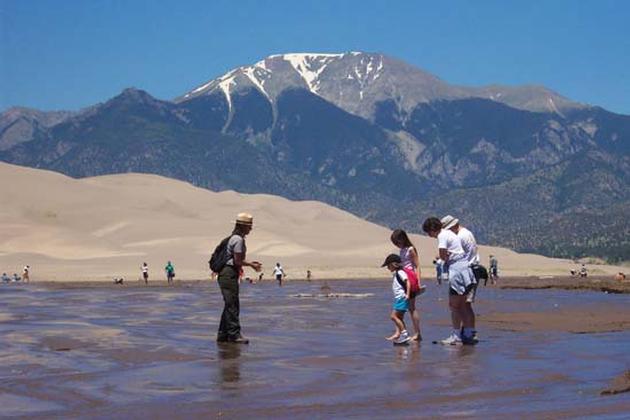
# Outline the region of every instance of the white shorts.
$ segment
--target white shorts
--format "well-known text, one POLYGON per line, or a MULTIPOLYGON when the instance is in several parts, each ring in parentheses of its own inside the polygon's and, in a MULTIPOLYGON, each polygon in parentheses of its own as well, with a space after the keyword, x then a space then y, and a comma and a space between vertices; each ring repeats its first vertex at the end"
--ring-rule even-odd
POLYGON ((462 296, 466 294, 466 291, 471 285, 476 283, 474 277, 472 270, 469 266, 468 262, 463 260, 449 264, 448 272, 449 278, 449 287, 458 295, 462 296))

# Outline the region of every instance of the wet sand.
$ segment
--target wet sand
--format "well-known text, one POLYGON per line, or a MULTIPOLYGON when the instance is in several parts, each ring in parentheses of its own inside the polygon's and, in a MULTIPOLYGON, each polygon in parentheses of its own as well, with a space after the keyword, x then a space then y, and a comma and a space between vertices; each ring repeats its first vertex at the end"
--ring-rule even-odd
POLYGON ((241 286, 243 332, 253 340, 249 346, 217 345, 214 339, 222 304, 215 282, 181 282, 173 287, 94 285, 8 285, 0 288, 0 403, 3 415, 36 418, 64 417, 127 418, 221 417, 230 418, 328 418, 333 417, 396 418, 453 416, 464 417, 556 417, 591 416, 619 418, 630 411, 630 393, 600 397, 601 390, 610 388, 612 379, 629 368, 628 295, 583 291, 481 288, 477 304, 481 341, 477 346, 449 347, 429 344, 447 335, 447 290, 430 283, 420 301, 425 342, 398 348, 383 339, 393 328, 388 318, 391 296, 390 281, 343 281, 328 283, 335 298, 320 296, 323 283, 294 282, 280 288, 273 282, 241 286), (569 319, 580 317, 575 308, 583 307, 595 319, 581 324, 595 326, 588 331, 575 331, 569 319), (610 322, 621 322, 619 329, 610 329, 610 322))
POLYGON ((501 278, 496 287, 507 289, 513 288, 518 289, 554 289, 577 290, 590 290, 611 293, 630 293, 630 278, 623 281, 615 280, 611 274, 606 276, 590 276, 586 278, 573 277, 569 276, 540 276, 518 277, 511 277, 501 278))

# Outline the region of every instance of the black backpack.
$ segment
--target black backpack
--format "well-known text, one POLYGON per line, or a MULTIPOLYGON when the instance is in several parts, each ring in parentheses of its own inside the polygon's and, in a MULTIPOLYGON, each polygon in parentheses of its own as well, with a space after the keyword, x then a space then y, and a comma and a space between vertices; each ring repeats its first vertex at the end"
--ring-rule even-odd
POLYGON ((211 271, 216 273, 220 273, 225 266, 227 262, 231 257, 229 254, 227 249, 229 241, 233 235, 230 235, 222 240, 217 246, 211 256, 209 262, 209 267, 211 271))

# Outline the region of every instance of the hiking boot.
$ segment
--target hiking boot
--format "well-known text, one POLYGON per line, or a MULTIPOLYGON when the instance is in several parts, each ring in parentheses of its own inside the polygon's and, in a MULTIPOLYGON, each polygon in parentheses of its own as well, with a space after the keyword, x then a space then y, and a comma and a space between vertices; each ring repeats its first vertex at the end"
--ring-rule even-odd
POLYGON ((249 339, 246 338, 242 336, 239 336, 239 337, 232 339, 228 340, 229 342, 237 344, 249 344, 249 339))
POLYGON ((454 333, 453 333, 448 337, 440 341, 440 344, 447 345, 458 345, 462 344, 462 339, 454 333))

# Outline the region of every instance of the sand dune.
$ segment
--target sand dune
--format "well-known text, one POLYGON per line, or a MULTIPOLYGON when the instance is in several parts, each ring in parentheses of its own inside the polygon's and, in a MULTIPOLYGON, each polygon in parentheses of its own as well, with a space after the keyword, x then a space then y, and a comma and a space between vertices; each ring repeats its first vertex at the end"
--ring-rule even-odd
MULTIPOLYGON (((255 215, 255 227, 248 241, 249 257, 263 262, 269 279, 276 260, 284 265, 290 279, 303 278, 308 268, 316 278, 386 277, 385 271, 379 267, 385 255, 394 250, 389 241, 390 230, 363 220, 339 209, 314 201, 292 201, 279 197, 261 194, 249 195, 230 191, 218 193, 198 188, 186 183, 153 175, 139 174, 112 175, 77 180, 56 173, 0 163, 0 196, 3 202, 0 211, 0 271, 20 272, 24 264, 32 265, 32 278, 40 280, 108 280, 117 275, 134 280, 139 278, 139 266, 145 261, 149 264, 152 278, 163 278, 163 268, 167 260, 173 261, 178 278, 195 279, 207 278, 207 261, 214 246, 231 231, 235 215, 243 210, 255 215)), ((482 259, 486 261, 490 253, 498 255, 502 275, 566 274, 573 265, 570 261, 516 253, 503 248, 481 247, 482 259)), ((427 275, 434 276, 431 261, 436 253, 436 242, 431 238, 413 235, 412 239, 420 250, 422 265, 427 275)), ((620 269, 610 266, 598 266, 599 273, 614 273, 620 269)))

